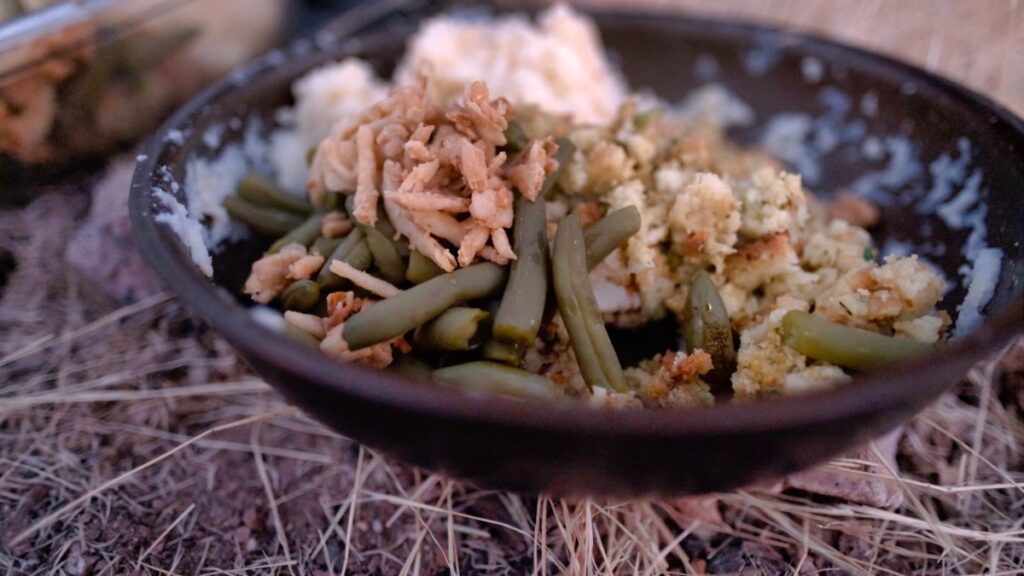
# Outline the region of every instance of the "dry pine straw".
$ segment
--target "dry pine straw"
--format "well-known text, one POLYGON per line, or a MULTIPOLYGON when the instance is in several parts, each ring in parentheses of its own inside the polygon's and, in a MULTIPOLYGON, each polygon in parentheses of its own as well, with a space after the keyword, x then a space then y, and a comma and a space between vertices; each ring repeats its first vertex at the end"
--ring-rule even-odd
POLYGON ((81 196, 43 196, 21 211, 0 212, 0 267, 4 285, 0 305, 0 565, 8 574, 84 574, 465 573, 745 573, 962 573, 1019 574, 1024 568, 1024 419, 1024 340, 972 373, 956 394, 948 394, 907 426, 899 444, 898 471, 846 459, 829 463, 884 482, 897 482, 905 497, 901 508, 888 510, 801 493, 751 489, 698 500, 563 500, 482 490, 397 463, 336 435, 287 405, 240 362, 228 346, 163 292, 117 309, 98 296, 58 258, 85 207, 81 196), (700 523, 714 518, 709 509, 721 513, 721 524, 700 523))

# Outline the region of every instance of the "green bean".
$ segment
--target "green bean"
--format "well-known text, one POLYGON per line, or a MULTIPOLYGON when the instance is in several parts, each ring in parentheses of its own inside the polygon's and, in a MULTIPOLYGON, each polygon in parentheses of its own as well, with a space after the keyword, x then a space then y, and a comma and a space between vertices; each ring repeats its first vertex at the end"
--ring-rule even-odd
POLYGON ((636 114, 634 118, 634 123, 637 129, 642 130, 644 129, 656 120, 662 115, 663 111, 658 108, 653 108, 644 112, 636 114))
POLYGON ((708 353, 712 359, 713 369, 707 378, 711 381, 721 383, 728 382, 735 367, 735 350, 729 316, 724 304, 708 273, 702 269, 692 279, 682 317, 682 332, 690 353, 699 348, 708 353))
POLYGON ((639 210, 634 206, 628 206, 610 213, 584 230, 584 240, 587 252, 587 264, 588 270, 592 270, 611 253, 639 231, 641 226, 641 216, 639 210))
POLYGON ((336 238, 328 238, 321 236, 316 239, 309 250, 326 258, 334 253, 338 246, 343 242, 344 238, 340 237, 336 238))
POLYGON ((365 236, 365 240, 372 256, 374 263, 384 279, 393 284, 400 284, 405 278, 406 266, 393 241, 382 234, 377 228, 360 224, 359 227, 365 236))
POLYGON ((299 280, 291 284, 282 292, 281 297, 282 305, 285 310, 292 310, 300 312, 305 312, 310 310, 317 305, 320 298, 320 288, 318 284, 311 280, 299 280))
POLYGON ((493 295, 502 289, 507 279, 507 269, 487 261, 439 276, 413 287, 362 310, 348 319, 344 327, 343 336, 352 349, 357 349, 393 338, 420 326, 453 306, 472 300, 493 295))
POLYGON ((444 271, 432 260, 417 251, 413 250, 410 254, 408 265, 405 275, 406 280, 414 284, 419 284, 444 273, 444 271))
POLYGON ((538 195, 538 198, 547 198, 551 190, 555 185, 561 176, 572 157, 575 150, 575 146, 571 141, 566 138, 560 138, 555 141, 558 145, 558 149, 553 158, 558 161, 558 168, 550 175, 546 178, 538 195))
POLYGON ((560 313, 568 331, 581 373, 586 383, 592 387, 598 386, 620 392, 626 391, 627 387, 617 355, 612 345, 596 302, 587 272, 585 250, 579 216, 571 215, 560 222, 555 238, 552 268, 556 296, 560 313))
POLYGON ((237 185, 237 192, 240 197, 257 204, 302 215, 309 215, 314 209, 307 199, 284 191, 268 178, 254 171, 249 171, 237 185))
MULTIPOLYGON (((379 207, 377 213, 377 219, 374 228, 390 241, 394 244, 396 250, 403 258, 409 256, 410 250, 406 242, 395 240, 397 232, 393 225, 388 218, 386 213, 383 209, 379 207)), ((349 195, 345 201, 345 208, 350 218, 354 222, 358 222, 354 212, 354 195, 349 195)))
POLYGON ((437 317, 416 329, 413 338, 413 343, 417 350, 446 351, 463 351, 470 350, 478 346, 482 335, 490 322, 491 315, 487 311, 470 307, 454 307, 447 310, 437 317))
POLYGON ((881 369, 891 364, 925 355, 934 350, 933 345, 882 335, 869 331, 832 322, 820 316, 800 311, 789 311, 783 319, 780 333, 785 344, 808 357, 842 367, 865 372, 881 369))
POLYGON ((548 248, 546 226, 546 203, 541 196, 533 203, 520 194, 515 203, 513 241, 517 259, 512 262, 509 278, 493 325, 493 334, 498 340, 524 347, 533 343, 539 331, 544 311, 548 285, 548 248))
POLYGON ((298 243, 307 247, 311 245, 320 234, 323 217, 323 213, 314 213, 307 218, 303 223, 293 229, 273 243, 269 249, 269 253, 275 253, 285 246, 292 243, 298 243))
POLYGON ((345 195, 339 192, 327 192, 324 197, 320 210, 327 212, 338 211, 343 205, 341 198, 345 195))
MULTIPOLYGON (((354 246, 353 249, 340 260, 360 271, 366 271, 374 262, 364 239, 354 246)), ((351 282, 336 275, 329 270, 330 261, 326 261, 324 265, 328 267, 328 276, 326 280, 322 282, 318 281, 321 287, 321 292, 326 293, 351 288, 351 282)))
POLYGON ((518 367, 526 350, 524 347, 504 342, 492 337, 484 344, 482 352, 484 358, 488 360, 518 367))
POLYGON ((547 378, 521 369, 485 361, 477 361, 434 370, 432 375, 435 380, 454 385, 462 389, 495 393, 518 398, 549 399, 556 395, 557 389, 553 382, 547 378))
POLYGON ((427 379, 431 378, 432 369, 427 363, 412 355, 404 354, 397 357, 393 363, 389 366, 389 370, 396 372, 408 377, 427 379))
POLYGON ((317 279, 318 284, 324 289, 326 283, 332 279, 338 279, 329 269, 330 263, 334 260, 344 260, 347 255, 358 245, 364 240, 364 236, 358 228, 349 233, 325 259, 324 263, 318 274, 317 279))
POLYGON ((302 224, 302 217, 296 214, 259 205, 239 197, 233 195, 226 197, 223 201, 223 206, 232 218, 242 222, 258 234, 266 236, 280 237, 302 224))
POLYGON ((518 152, 525 148, 530 139, 523 129, 521 125, 514 121, 509 121, 504 134, 506 138, 506 143, 503 148, 510 152, 518 152))
POLYGON ((298 329, 290 325, 286 325, 284 329, 284 334, 291 339, 305 345, 314 348, 319 348, 320 342, 315 337, 304 331, 298 329))

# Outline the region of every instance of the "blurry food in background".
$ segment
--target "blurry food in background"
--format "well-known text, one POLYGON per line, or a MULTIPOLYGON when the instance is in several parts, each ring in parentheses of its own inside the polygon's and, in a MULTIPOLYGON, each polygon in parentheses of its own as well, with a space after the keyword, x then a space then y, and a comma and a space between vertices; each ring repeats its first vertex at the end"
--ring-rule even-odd
POLYGON ((94 2, 59 2, 52 0, 0 0, 0 153, 26 165, 67 162, 74 159, 99 156, 119 144, 130 142, 154 128, 167 112, 203 86, 276 44, 289 0, 261 0, 255 10, 251 0, 133 0, 94 2))

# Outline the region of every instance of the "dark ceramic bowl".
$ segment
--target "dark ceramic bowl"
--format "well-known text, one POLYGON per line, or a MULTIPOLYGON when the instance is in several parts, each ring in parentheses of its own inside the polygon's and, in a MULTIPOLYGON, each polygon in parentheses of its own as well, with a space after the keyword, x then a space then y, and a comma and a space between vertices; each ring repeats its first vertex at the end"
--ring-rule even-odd
MULTIPOLYGON (((756 121, 733 132, 745 142, 790 135, 781 155, 803 171, 810 188, 823 197, 846 188, 869 194, 883 205, 883 224, 874 234, 891 248, 911 247, 941 268, 954 285, 941 304, 954 318, 966 292, 957 270, 973 262, 962 254, 971 232, 986 231, 988 245, 1002 250, 1001 267, 982 325, 927 359, 860 378, 838 389, 795 397, 688 410, 595 411, 580 405, 546 405, 467 395, 382 372, 338 363, 255 322, 238 292, 249 266, 265 246, 253 241, 228 245, 215 255, 216 274, 212 282, 197 270, 177 236, 154 218, 166 209, 153 196, 153 187, 166 187, 166 175, 183 182, 187 158, 212 156, 225 146, 237 144, 254 118, 272 126, 275 109, 290 102, 289 84, 311 68, 353 53, 366 58, 388 75, 403 50, 403 31, 381 33, 358 41, 310 43, 262 59, 209 90, 175 114, 149 144, 137 168, 131 192, 131 216, 143 254, 167 284, 287 398, 339 432, 410 463, 445 472, 488 486, 520 490, 631 495, 649 493, 672 494, 719 491, 786 474, 836 455, 903 422, 961 379, 970 366, 1006 342, 1022 325, 1024 124, 1000 106, 951 82, 893 60, 820 39, 747 25, 665 16, 595 14, 604 40, 632 86, 649 88, 670 102, 712 78, 750 104, 756 121), (952 226, 941 215, 920 208, 936 197, 968 187, 973 174, 980 176, 974 228, 952 226), (208 128, 233 117, 214 150, 203 141, 208 128), (813 143, 818 165, 809 167, 792 149, 813 143), (965 173, 944 171, 961 159, 965 173), (180 131, 184 139, 167 139, 170 131, 180 131)), ((664 349, 673 337, 665 332, 629 338, 651 351, 664 349)))

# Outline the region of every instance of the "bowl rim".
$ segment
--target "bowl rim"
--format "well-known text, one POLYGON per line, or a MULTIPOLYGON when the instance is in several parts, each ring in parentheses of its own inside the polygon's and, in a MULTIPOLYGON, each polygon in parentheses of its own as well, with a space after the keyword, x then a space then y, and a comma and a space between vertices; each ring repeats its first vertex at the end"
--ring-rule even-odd
MULTIPOLYGON (((522 402, 496 396, 469 394, 359 365, 339 362, 311 349, 258 322, 239 302, 225 306, 222 289, 199 271, 183 248, 163 239, 170 232, 153 218, 151 190, 159 184, 160 157, 173 143, 166 138, 171 131, 189 127, 215 107, 210 105, 258 74, 280 69, 309 68, 324 51, 307 37, 286 48, 262 56, 200 93, 168 118, 146 144, 133 175, 129 203, 130 218, 139 247, 149 265, 174 293, 236 348, 294 377, 290 386, 312 386, 432 418, 512 427, 539 432, 570 432, 598 436, 678 437, 752 433, 785 428, 825 425, 838 419, 870 415, 876 407, 899 403, 920 405, 935 398, 942 389, 923 394, 917 390, 930 381, 947 381, 949 369, 976 363, 985 355, 1008 342, 1014 333, 1024 331, 1024 295, 1016 294, 1007 309, 987 318, 980 327, 928 357, 868 375, 858 376, 846 385, 796 396, 770 398, 705 407, 653 409, 593 410, 578 401, 546 403, 522 402), (281 64, 281 51, 295 59, 281 64)), ((799 33, 750 22, 644 12, 587 11, 596 17, 611 16, 647 25, 702 27, 724 37, 767 40, 785 48, 799 42, 827 62, 840 55, 844 65, 895 75, 933 88, 975 113, 988 114, 1024 154, 1024 122, 997 102, 950 80, 894 58, 807 33, 799 33)), ((334 60, 396 41, 394 31, 368 34, 330 54, 334 60)))

